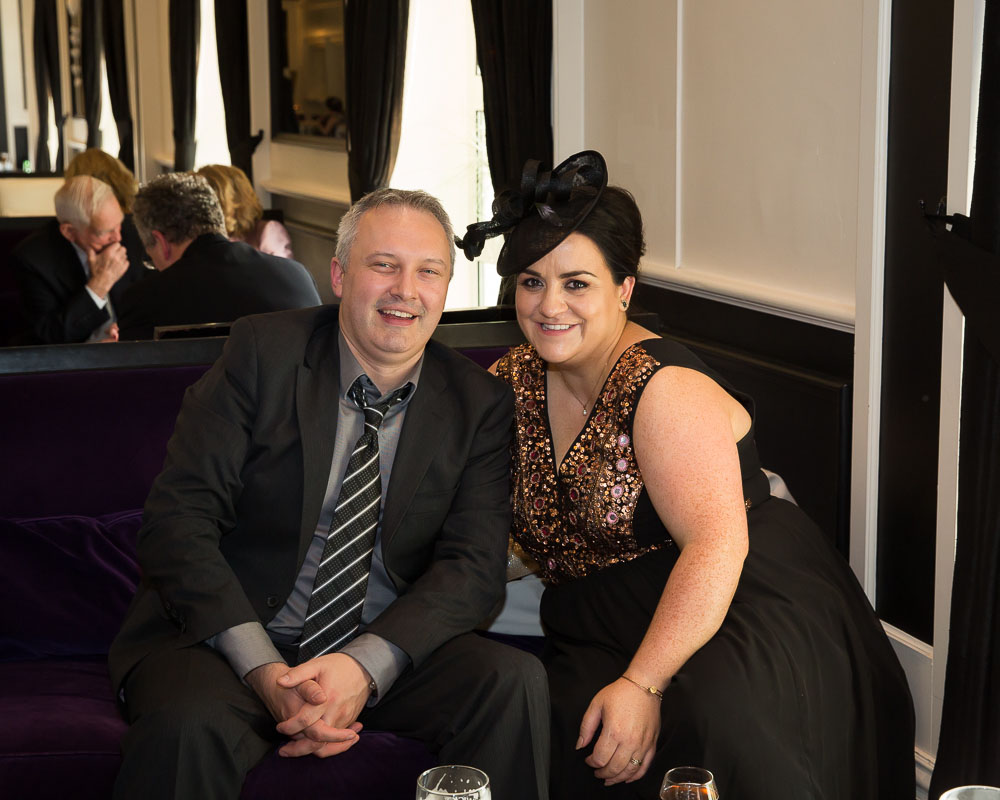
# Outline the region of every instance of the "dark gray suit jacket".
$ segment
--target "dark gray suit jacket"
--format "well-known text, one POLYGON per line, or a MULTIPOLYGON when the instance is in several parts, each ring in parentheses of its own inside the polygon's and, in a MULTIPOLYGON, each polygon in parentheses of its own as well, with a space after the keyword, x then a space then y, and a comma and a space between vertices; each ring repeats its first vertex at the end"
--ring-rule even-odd
POLYGON ((296 261, 262 253, 244 242, 231 242, 220 234, 205 234, 193 240, 179 259, 166 270, 155 272, 125 293, 120 304, 116 305, 121 340, 152 339, 155 326, 185 325, 205 323, 229 323, 243 316, 281 310, 311 307, 322 303, 312 277, 303 265, 296 261))
MULTIPOLYGON (((143 580, 108 659, 116 688, 135 664, 154 650, 189 646, 236 625, 256 620, 266 625, 289 596, 318 520, 328 480, 337 423, 339 367, 337 308, 322 307, 246 318, 234 326, 222 358, 186 395, 168 451, 167 461, 148 498, 138 544, 143 580)), ((405 650, 416 667, 444 641, 474 628, 503 596, 509 524, 509 457, 513 404, 510 388, 461 355, 433 341, 426 348, 418 389, 408 407, 386 495, 381 532, 384 563, 400 595, 367 629, 405 650)))

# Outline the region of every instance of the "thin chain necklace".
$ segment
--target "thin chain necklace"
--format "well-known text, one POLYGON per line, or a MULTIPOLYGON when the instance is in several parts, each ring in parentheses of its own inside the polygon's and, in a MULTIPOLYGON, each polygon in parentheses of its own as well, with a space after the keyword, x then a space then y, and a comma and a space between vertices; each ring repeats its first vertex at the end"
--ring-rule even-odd
MULTIPOLYGON (((623 329, 614 345, 609 352, 594 384, 586 397, 593 397, 596 404, 598 389, 606 377, 607 372, 610 360, 617 348, 624 333, 623 329)), ((564 385, 574 399, 581 406, 583 417, 588 416, 588 409, 586 404, 579 399, 566 380, 565 376, 561 376, 564 385)))

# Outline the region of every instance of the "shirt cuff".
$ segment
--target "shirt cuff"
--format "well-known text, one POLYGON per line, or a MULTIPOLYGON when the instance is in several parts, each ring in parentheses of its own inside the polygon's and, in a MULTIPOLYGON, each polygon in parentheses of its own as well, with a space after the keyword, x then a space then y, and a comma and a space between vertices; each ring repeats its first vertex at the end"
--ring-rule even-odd
POLYGON ((242 679, 252 670, 267 663, 286 663, 259 622, 251 621, 227 629, 205 640, 206 644, 220 652, 227 660, 238 676, 242 679))
POLYGON ((367 702, 368 707, 376 705, 388 692, 393 684, 410 663, 409 656, 400 648, 378 635, 366 632, 361 634, 338 651, 353 657, 371 676, 377 688, 367 702))
POLYGON ((98 308, 103 309, 107 304, 107 297, 103 298, 99 297, 90 287, 85 285, 84 287, 91 298, 98 308))

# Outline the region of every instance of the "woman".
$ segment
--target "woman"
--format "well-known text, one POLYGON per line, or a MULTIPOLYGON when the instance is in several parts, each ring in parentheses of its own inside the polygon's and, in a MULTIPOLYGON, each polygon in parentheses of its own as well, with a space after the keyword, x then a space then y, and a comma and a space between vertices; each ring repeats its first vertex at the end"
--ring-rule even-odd
POLYGON ((118 159, 98 148, 90 148, 76 155, 64 171, 65 180, 81 175, 89 175, 109 185, 114 193, 123 213, 131 220, 132 207, 138 187, 133 173, 118 159))
POLYGON ((231 241, 246 242, 261 252, 286 258, 293 258, 290 237, 286 228, 278 220, 264 220, 262 206, 247 176, 240 168, 227 165, 205 165, 196 172, 208 181, 219 200, 225 220, 227 235, 231 241))
POLYGON ((753 441, 752 401, 723 381, 683 347, 628 321, 627 312, 644 248, 641 219, 631 194, 606 185, 606 168, 599 154, 585 151, 564 162, 550 175, 528 170, 520 193, 504 193, 494 203, 494 220, 470 227, 462 248, 472 258, 486 236, 507 233, 497 270, 516 277, 515 311, 528 342, 501 358, 493 370, 513 387, 517 401, 513 475, 514 539, 539 565, 547 587, 540 602, 552 707, 552 797, 657 797, 662 776, 670 767, 693 764, 711 769, 725 800, 913 798, 913 709, 904 676, 872 609, 846 564, 796 506, 770 496, 753 441))

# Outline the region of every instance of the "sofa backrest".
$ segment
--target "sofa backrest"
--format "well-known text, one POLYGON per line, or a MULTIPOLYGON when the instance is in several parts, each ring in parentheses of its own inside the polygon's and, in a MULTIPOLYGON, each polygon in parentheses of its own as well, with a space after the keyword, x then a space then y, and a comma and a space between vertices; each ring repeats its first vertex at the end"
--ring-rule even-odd
POLYGON ((2 442, 4 479, 0 483, 0 518, 35 517, 63 514, 99 515, 143 507, 150 485, 162 466, 166 448, 185 390, 207 370, 207 364, 0 375, 0 438, 2 442))
MULTIPOLYGON (((167 446, 186 389, 210 368, 208 363, 195 364, 130 366, 0 374, 0 518, 44 517, 61 514, 103 515, 142 507, 152 481, 162 468, 167 446)), ((506 346, 464 348, 469 356, 486 367, 506 351, 506 346)), ((122 345, 83 345, 96 355, 114 353, 122 345)), ((145 350, 166 343, 145 343, 145 350)), ((32 349, 56 351, 64 346, 32 349)))

